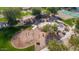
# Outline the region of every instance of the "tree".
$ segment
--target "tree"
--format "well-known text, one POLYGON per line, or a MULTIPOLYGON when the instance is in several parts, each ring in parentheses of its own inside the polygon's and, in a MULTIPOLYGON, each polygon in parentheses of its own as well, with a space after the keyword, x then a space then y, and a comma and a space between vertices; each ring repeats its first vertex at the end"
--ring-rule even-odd
POLYGON ((72 10, 77 10, 77 7, 71 7, 72 10))
POLYGON ((76 21, 75 20, 76 24, 76 29, 79 29, 79 18, 75 19, 76 21))
POLYGON ((57 14, 57 11, 61 9, 57 7, 49 7, 48 9, 53 15, 57 14))
POLYGON ((41 14, 41 8, 32 8, 32 13, 33 15, 37 15, 41 14))
POLYGON ((47 7, 42 7, 42 14, 45 14, 50 15, 50 12, 47 7))
POLYGON ((65 51, 69 49, 64 45, 59 43, 55 40, 49 40, 48 45, 48 49, 51 51, 65 51))
POLYGON ((6 16, 4 17, 8 19, 8 24, 11 26, 17 24, 16 18, 17 19, 18 17, 19 19, 21 15, 20 10, 20 8, 8 8, 4 10, 3 13, 4 16, 6 16))

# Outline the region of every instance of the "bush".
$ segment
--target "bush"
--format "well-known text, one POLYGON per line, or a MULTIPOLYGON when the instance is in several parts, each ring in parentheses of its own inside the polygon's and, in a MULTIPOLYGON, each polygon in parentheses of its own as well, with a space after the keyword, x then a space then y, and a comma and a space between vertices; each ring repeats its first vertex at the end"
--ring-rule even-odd
POLYGON ((49 7, 48 10, 55 15, 55 13, 56 15, 59 9, 60 11, 60 8, 58 7, 49 7))
POLYGON ((52 32, 57 31, 57 26, 55 25, 50 25, 48 24, 44 26, 42 30, 45 32, 52 32))
POLYGON ((67 51, 69 49, 64 45, 59 43, 55 40, 49 40, 48 45, 48 49, 51 51, 67 51))
POLYGON ((79 37, 76 36, 72 36, 70 40, 69 39, 69 43, 72 44, 70 45, 74 47, 74 50, 79 49, 79 37))
POLYGON ((76 22, 76 29, 78 29, 79 31, 79 19, 77 19, 76 22))

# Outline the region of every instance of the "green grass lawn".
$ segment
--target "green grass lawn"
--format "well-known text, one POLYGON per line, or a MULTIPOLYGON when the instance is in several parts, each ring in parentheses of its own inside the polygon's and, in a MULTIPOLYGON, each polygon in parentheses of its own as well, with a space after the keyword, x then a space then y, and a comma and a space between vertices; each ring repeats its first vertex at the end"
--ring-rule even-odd
POLYGON ((13 8, 20 8, 18 7, 0 7, 0 10, 3 10, 13 8))
POLYGON ((71 19, 63 20, 65 23, 71 26, 73 26, 75 23, 75 19, 73 18, 71 19))
POLYGON ((0 18, 0 22, 7 22, 7 19, 5 18, 0 18))
POLYGON ((34 50, 34 46, 29 47, 27 48, 21 49, 17 49, 12 46, 10 41, 12 37, 14 34, 22 29, 28 28, 32 26, 20 26, 18 27, 14 27, 4 28, 0 29, 0 51, 33 51, 34 50))
POLYGON ((10 7, 0 7, 0 10, 4 10, 10 7))

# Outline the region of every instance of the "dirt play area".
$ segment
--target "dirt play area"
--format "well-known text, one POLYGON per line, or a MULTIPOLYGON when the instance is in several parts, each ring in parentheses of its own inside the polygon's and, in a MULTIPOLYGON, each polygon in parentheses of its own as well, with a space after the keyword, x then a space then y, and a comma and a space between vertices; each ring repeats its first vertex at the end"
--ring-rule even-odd
POLYGON ((12 38, 11 43, 13 46, 14 47, 20 49, 26 48, 30 46, 35 45, 35 50, 39 50, 45 47, 46 43, 45 45, 46 33, 37 28, 33 30, 31 30, 27 29, 22 31, 18 33, 12 38))

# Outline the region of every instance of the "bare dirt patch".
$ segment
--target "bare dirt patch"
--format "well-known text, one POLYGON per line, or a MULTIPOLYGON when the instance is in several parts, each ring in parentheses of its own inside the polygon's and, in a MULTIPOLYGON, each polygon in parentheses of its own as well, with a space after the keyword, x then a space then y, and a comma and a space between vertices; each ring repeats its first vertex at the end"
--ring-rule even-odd
POLYGON ((18 33, 12 38, 11 42, 13 46, 14 47, 20 49, 26 48, 32 45, 36 45, 37 41, 38 42, 41 44, 39 46, 41 47, 37 49, 40 50, 38 49, 42 48, 42 46, 45 46, 45 39, 46 33, 43 32, 37 28, 33 30, 31 30, 27 29, 22 31, 18 33))

